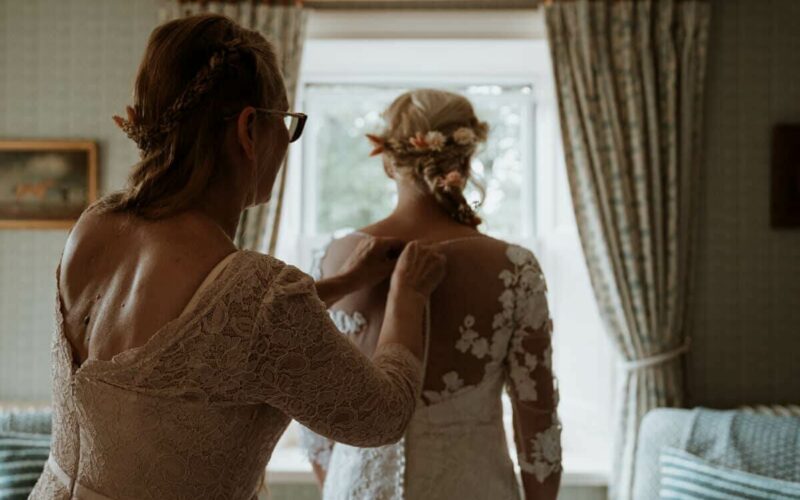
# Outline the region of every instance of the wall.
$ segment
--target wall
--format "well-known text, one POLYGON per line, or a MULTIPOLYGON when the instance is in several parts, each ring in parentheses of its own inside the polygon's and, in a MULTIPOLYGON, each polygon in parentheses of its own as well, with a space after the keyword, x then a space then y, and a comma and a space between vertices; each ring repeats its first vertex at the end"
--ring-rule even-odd
MULTIPOLYGON (((111 121, 112 114, 121 114, 130 101, 133 79, 149 33, 157 22, 157 0, 24 0, 0 0, 0 138, 84 138, 98 141, 101 191, 122 187, 128 169, 137 159, 136 147, 111 121)), ((55 295, 54 274, 67 233, 60 230, 34 231, 0 230, 0 399, 49 400, 49 345, 54 326, 53 312, 55 295)))
POLYGON ((800 2, 793 0, 717 0, 713 2, 707 95, 707 167, 694 310, 690 318, 694 344, 689 360, 689 390, 693 403, 719 407, 750 403, 783 403, 800 400, 800 366, 797 361, 800 350, 800 229, 775 231, 769 227, 770 130, 775 123, 800 120, 800 2))
MULTIPOLYGON (((707 165, 695 302, 690 324, 695 343, 689 360, 692 401, 711 406, 728 406, 743 403, 797 401, 800 388, 796 358, 800 350, 800 231, 775 231, 768 228, 769 130, 778 121, 800 121, 800 13, 800 2, 793 0, 715 0, 709 53, 707 165)), ((101 187, 105 191, 122 185, 127 167, 137 159, 134 147, 111 123, 110 115, 121 112, 129 101, 133 76, 150 29, 156 22, 156 0, 25 0, 0 0, 0 138, 91 138, 100 144, 101 187)), ((53 329, 54 270, 67 233, 61 231, 0 231, 0 399, 49 399, 49 344, 53 329)))

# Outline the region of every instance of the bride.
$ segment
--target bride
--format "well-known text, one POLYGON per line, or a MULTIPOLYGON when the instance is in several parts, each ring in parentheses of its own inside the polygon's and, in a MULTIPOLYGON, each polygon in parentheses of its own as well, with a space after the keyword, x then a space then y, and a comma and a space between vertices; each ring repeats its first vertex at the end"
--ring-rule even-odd
MULTIPOLYGON (((481 221, 462 195, 470 174, 470 161, 478 144, 486 139, 488 126, 478 120, 468 99, 452 93, 428 89, 409 92, 398 97, 384 113, 387 126, 381 135, 368 135, 374 146, 373 155, 382 155, 385 172, 398 183, 398 206, 388 218, 331 243, 317 266, 318 278, 334 275, 363 239, 376 236, 428 241, 447 257, 447 276, 430 298, 426 323, 425 375, 421 397, 404 438, 396 444, 375 448, 360 448, 331 442, 304 429, 303 439, 326 499, 517 499, 521 493, 509 454, 502 420, 501 391, 506 386, 512 403, 515 439, 524 495, 528 499, 556 498, 561 472, 560 425, 556 412, 557 398, 551 362, 551 330, 543 273, 531 251, 485 235, 476 230, 481 221)), ((338 328, 368 355, 375 350, 384 315, 389 284, 385 283, 351 294, 334 304, 329 312, 338 328)))

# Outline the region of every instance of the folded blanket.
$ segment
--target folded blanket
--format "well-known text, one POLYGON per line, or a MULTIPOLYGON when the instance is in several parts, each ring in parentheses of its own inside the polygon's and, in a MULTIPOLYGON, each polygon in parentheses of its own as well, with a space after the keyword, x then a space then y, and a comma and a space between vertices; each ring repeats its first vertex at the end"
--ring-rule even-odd
POLYGON ((19 432, 39 434, 51 434, 51 426, 52 410, 45 408, 38 408, 36 409, 0 409, 0 432, 19 432))
POLYGON ((27 499, 42 471, 49 454, 51 439, 51 411, 47 409, 11 409, 7 408, 0 411, 0 500, 8 500, 27 499))
POLYGON ((50 450, 50 434, 41 434, 6 432, 0 432, 0 499, 7 500, 26 499, 30 493, 42 472, 50 450))
POLYGON ((699 408, 693 411, 683 439, 681 448, 691 454, 713 464, 727 468, 791 482, 800 482, 800 418, 792 416, 780 416, 756 414, 738 411, 718 411, 699 408))
POLYGON ((705 499, 721 499, 732 500, 736 499, 759 500, 800 500, 800 483, 785 481, 713 465, 703 460, 676 448, 667 447, 662 450, 660 458, 661 468, 660 500, 705 499))

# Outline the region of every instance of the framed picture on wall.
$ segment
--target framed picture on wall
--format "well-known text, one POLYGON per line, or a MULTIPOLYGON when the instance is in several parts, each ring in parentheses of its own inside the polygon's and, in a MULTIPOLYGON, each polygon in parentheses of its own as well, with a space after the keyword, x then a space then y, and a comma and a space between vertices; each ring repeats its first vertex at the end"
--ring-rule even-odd
POLYGON ((18 140, 0 140, 0 228, 21 228, 50 229, 71 227, 85 208, 97 198, 97 152, 96 143, 90 141, 18 140))
POLYGON ((772 136, 771 213, 771 223, 773 228, 800 228, 800 124, 779 124, 774 127, 772 136))

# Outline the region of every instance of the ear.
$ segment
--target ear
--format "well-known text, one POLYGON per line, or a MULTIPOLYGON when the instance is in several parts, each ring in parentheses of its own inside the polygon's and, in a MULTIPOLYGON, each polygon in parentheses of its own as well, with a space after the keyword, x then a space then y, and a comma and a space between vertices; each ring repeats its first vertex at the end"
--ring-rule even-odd
POLYGON ((240 113, 237 119, 237 139, 246 157, 252 161, 255 157, 255 146, 253 132, 256 110, 251 106, 246 106, 240 113))
POLYGON ((384 170, 387 176, 391 179, 395 179, 395 171, 394 166, 391 159, 387 155, 383 155, 382 160, 384 170))

